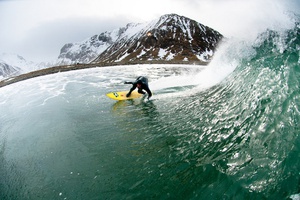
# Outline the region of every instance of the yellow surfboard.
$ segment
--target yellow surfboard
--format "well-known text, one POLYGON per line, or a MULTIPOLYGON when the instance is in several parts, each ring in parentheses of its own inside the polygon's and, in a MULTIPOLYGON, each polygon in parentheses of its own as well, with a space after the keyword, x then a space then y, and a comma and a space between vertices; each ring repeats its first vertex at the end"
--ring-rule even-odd
POLYGON ((144 95, 139 93, 136 91, 132 91, 131 95, 128 97, 126 97, 126 94, 130 91, 123 91, 119 92, 114 92, 108 93, 105 95, 112 99, 117 100, 127 100, 132 99, 139 98, 143 96, 144 95))

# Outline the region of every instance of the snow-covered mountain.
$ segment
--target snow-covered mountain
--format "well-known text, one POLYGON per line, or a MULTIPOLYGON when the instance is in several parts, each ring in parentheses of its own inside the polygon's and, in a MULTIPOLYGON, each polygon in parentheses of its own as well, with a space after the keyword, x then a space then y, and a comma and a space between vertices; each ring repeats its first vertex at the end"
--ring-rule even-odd
POLYGON ((21 56, 20 55, 5 53, 0 53, 0 79, 8 78, 9 77, 14 76, 32 71, 33 71, 37 70, 41 68, 41 65, 33 62, 32 61, 28 61, 21 56))
POLYGON ((65 44, 61 51, 58 61, 60 65, 64 64, 87 63, 93 62, 94 63, 102 62, 107 63, 116 63, 114 62, 127 63, 146 62, 157 61, 175 63, 188 61, 197 62, 209 62, 212 57, 219 42, 223 37, 220 33, 191 19, 175 14, 168 14, 160 17, 160 18, 147 23, 130 23, 123 27, 109 32, 105 32, 87 39, 82 42, 65 44))
POLYGON ((9 65, 3 61, 1 59, 0 62, 0 80, 7 78, 11 76, 15 76, 19 74, 20 72, 20 68, 9 65))
POLYGON ((95 35, 81 42, 73 43, 69 43, 64 45, 61 50, 57 61, 57 65, 61 65, 79 63, 88 63, 95 58, 113 43, 111 36, 112 33, 108 32, 104 32, 99 35, 95 35))
POLYGON ((65 44, 62 48, 60 52, 60 55, 58 56, 57 65, 64 65, 80 63, 89 63, 96 58, 110 46, 121 37, 124 32, 131 25, 129 24, 125 27, 119 28, 112 31, 107 31, 102 33, 98 35, 95 35, 89 38, 88 38, 81 42, 71 43, 65 44))
POLYGON ((174 14, 162 15, 158 20, 154 20, 149 23, 139 24, 129 24, 125 29, 118 39, 92 62, 127 62, 166 61, 173 63, 187 61, 198 62, 196 61, 204 62, 208 62, 213 55, 218 43, 222 38, 222 35, 218 32, 195 21, 185 17, 174 14))

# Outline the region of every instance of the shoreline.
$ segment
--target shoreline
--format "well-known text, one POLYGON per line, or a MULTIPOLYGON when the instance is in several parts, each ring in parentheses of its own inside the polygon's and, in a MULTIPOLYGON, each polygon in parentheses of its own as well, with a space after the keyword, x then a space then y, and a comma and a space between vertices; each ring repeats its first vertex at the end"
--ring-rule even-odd
POLYGON ((65 72, 70 71, 84 69, 100 67, 108 67, 124 65, 128 65, 149 64, 176 64, 195 65, 204 66, 208 64, 210 62, 190 62, 184 61, 180 62, 160 61, 149 61, 147 62, 130 62, 122 63, 124 62, 112 63, 93 63, 85 64, 79 63, 71 65, 69 65, 55 66, 43 69, 30 72, 5 79, 1 80, 0 83, 0 88, 14 83, 33 78, 41 76, 53 74, 61 72, 65 72))

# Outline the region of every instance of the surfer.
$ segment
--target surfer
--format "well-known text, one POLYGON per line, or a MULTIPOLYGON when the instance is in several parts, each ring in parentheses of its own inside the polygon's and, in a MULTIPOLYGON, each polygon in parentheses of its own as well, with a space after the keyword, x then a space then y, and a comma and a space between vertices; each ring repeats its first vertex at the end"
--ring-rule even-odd
POLYGON ((144 94, 146 93, 142 90, 145 90, 148 94, 148 98, 146 99, 150 100, 149 99, 152 95, 152 93, 150 89, 149 88, 148 84, 148 80, 147 78, 143 76, 139 76, 136 80, 137 81, 133 82, 126 81, 125 84, 131 84, 133 85, 129 92, 126 95, 126 97, 128 97, 132 94, 130 93, 137 88, 138 88, 138 93, 144 94))

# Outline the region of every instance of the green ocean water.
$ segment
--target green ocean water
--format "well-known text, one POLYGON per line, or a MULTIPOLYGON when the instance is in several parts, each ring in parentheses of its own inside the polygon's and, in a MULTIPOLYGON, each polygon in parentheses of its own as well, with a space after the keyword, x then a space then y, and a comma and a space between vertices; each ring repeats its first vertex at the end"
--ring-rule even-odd
POLYGON ((300 44, 299 23, 294 28, 281 33, 269 30, 260 35, 255 42, 249 44, 238 42, 228 44, 223 53, 207 67, 176 65, 178 66, 155 65, 126 66, 89 69, 56 74, 23 81, 0 89, 0 199, 280 199, 299 198, 300 188, 300 138, 299 134, 300 112, 300 63, 299 58, 300 44), (137 100, 116 102, 106 97, 105 93, 118 90, 130 89, 122 83, 127 80, 133 80, 140 75, 145 75, 149 78, 150 86, 154 93, 152 100, 148 101, 137 100))

